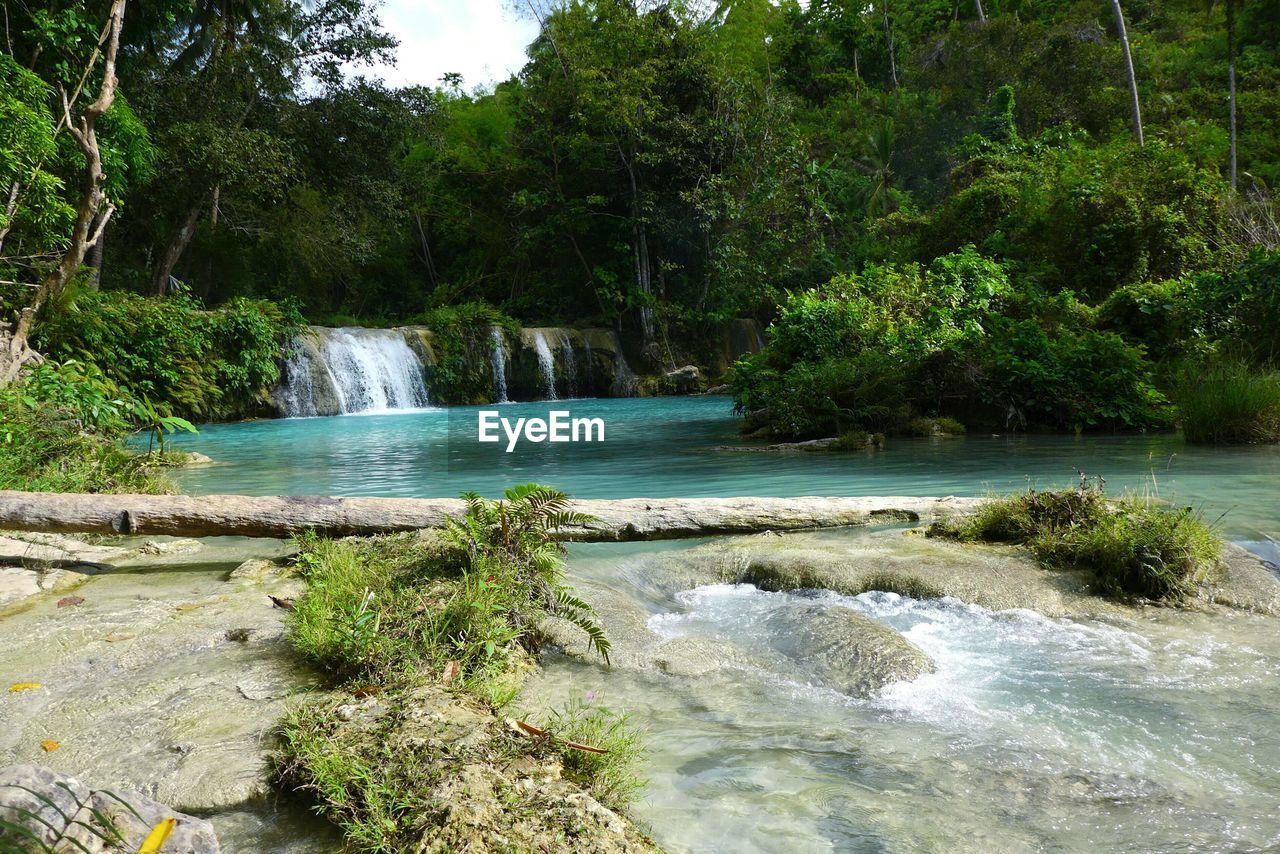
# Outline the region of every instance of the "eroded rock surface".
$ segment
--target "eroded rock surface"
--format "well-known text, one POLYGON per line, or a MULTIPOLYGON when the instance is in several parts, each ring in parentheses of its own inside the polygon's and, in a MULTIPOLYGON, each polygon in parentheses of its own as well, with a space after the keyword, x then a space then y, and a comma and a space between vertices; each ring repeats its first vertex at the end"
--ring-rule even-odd
MULTIPOLYGON (((35 683, 38 687, 0 693, 0 763, 37 763, 102 785, 129 788, 185 811, 218 811, 267 795, 265 741, 283 712, 286 698, 312 681, 286 644, 283 610, 274 607, 268 593, 283 598, 297 596, 303 586, 275 564, 234 573, 236 554, 211 545, 206 551, 133 557, 86 579, 75 590, 76 604, 58 608, 59 594, 42 592, 0 621, 0 671, 9 683, 35 683), (49 753, 41 742, 58 743, 49 753)), ((253 546, 260 553, 284 548, 259 542, 253 546)))
POLYGON ((57 851, 97 854, 101 852, 137 852, 153 829, 168 818, 177 822, 160 851, 187 854, 218 854, 220 848, 211 823, 176 811, 133 791, 94 789, 73 777, 33 765, 17 765, 0 769, 0 818, 25 830, 0 829, 0 850, 29 851, 43 845, 57 851))

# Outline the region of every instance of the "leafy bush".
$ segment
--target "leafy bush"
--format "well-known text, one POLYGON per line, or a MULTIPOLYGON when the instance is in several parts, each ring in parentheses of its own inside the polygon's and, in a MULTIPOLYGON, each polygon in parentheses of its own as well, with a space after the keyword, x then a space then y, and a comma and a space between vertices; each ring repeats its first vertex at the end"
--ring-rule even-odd
POLYGON ((278 381, 281 345, 302 320, 292 309, 272 302, 236 298, 215 310, 207 310, 188 297, 148 298, 120 292, 80 292, 61 310, 53 313, 39 326, 38 348, 57 359, 91 364, 128 396, 149 401, 165 413, 206 420, 225 419, 254 414, 266 406, 268 389, 278 381))
POLYGON ((1258 370, 1242 362, 1228 359, 1209 364, 1189 363, 1181 369, 1174 393, 1185 438, 1194 443, 1280 442, 1280 372, 1258 370))
POLYGON ((1049 427, 1056 429, 1143 429, 1168 425, 1166 401, 1153 384, 1153 369, 1141 350, 1113 333, 1094 330, 1096 312, 1065 292, 1049 298, 1033 289, 1017 294, 1000 266, 967 248, 924 267, 912 264, 870 268, 861 275, 837 277, 823 289, 791 295, 771 329, 765 350, 736 363, 729 378, 739 411, 778 434, 801 438, 836 435, 855 428, 872 431, 910 431, 912 419, 928 412, 955 422, 985 423, 1004 428, 1049 427))
POLYGON ((429 385, 436 399, 448 404, 466 404, 485 403, 497 399, 489 358, 492 326, 499 326, 511 334, 517 334, 519 324, 488 304, 472 302, 454 306, 438 306, 411 318, 411 323, 427 326, 433 333, 435 363, 430 369, 429 385))
POLYGON ((1003 319, 992 321, 993 334, 983 340, 978 361, 982 370, 976 393, 986 403, 1003 412, 1006 427, 1041 425, 1063 430, 1162 428, 1171 422, 1165 397, 1153 386, 1152 369, 1141 350, 1130 345, 1113 333, 1045 325, 1036 319, 1017 320, 1003 319))
POLYGON ((22 386, 0 392, 0 490, 102 493, 165 493, 173 490, 162 472, 170 463, 158 455, 138 455, 125 448, 116 436, 88 431, 75 412, 30 397, 22 386))
POLYGON ((1100 486, 1092 486, 1083 480, 1079 489, 1050 492, 1031 491, 985 502, 971 517, 932 525, 929 534, 967 541, 1010 543, 1028 546, 1038 559, 1049 565, 1092 571, 1101 592, 1114 597, 1136 596, 1155 600, 1180 601, 1193 596, 1218 565, 1222 542, 1193 508, 1173 508, 1133 494, 1109 503, 1100 486))

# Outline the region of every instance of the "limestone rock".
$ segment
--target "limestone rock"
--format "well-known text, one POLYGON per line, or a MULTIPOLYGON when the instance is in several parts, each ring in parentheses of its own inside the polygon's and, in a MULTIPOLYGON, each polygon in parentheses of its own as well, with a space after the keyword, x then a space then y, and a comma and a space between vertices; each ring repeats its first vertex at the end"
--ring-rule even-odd
POLYGON ((666 372, 663 377, 663 387, 666 392, 677 394, 692 394, 702 392, 707 385, 700 369, 693 365, 687 365, 672 371, 666 372))
POLYGON ((784 621, 784 625, 770 627, 783 641, 779 651, 791 659, 797 669, 815 681, 849 696, 865 697, 894 682, 912 680, 936 669, 931 659, 897 632, 848 608, 814 605, 810 607, 774 615, 773 621, 784 621))
POLYGON ((177 812, 138 793, 130 791, 93 789, 76 779, 35 765, 17 765, 0 769, 0 817, 31 832, 22 836, 15 830, 0 830, 0 849, 9 850, 10 843, 22 851, 34 841, 60 852, 136 852, 155 826, 166 819, 176 819, 177 824, 161 850, 186 854, 219 854, 219 845, 212 827, 207 821, 177 812))

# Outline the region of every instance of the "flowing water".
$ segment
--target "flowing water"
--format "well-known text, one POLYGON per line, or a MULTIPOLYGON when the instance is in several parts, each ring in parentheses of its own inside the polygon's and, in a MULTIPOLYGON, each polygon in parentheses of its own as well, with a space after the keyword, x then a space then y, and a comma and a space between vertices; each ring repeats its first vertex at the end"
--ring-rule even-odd
POLYGON ((491 329, 492 352, 491 356, 494 388, 497 403, 505 403, 509 402, 506 375, 506 363, 507 359, 505 337, 501 327, 494 325, 491 329))
POLYGON ((295 342, 285 365, 283 382, 276 394, 277 404, 287 417, 312 416, 322 412, 326 399, 336 399, 336 411, 344 414, 401 410, 425 407, 430 404, 422 362, 409 346, 402 331, 391 329, 344 328, 332 329, 312 327, 307 340, 295 342), (317 379, 323 387, 317 389, 317 379))
MULTIPOLYGON (((918 601, 891 594, 767 593, 748 585, 712 585, 670 595, 654 594, 644 575, 655 553, 687 547, 668 543, 574 546, 570 569, 576 580, 620 590, 650 613, 649 628, 662 637, 700 637, 733 643, 752 660, 776 661, 802 618, 816 603, 856 611, 890 626, 926 652, 938 664, 936 673, 891 686, 872 699, 851 699, 775 665, 739 666, 689 678, 650 670, 608 669, 583 661, 554 657, 522 700, 530 707, 557 706, 575 696, 628 712, 647 729, 649 790, 634 811, 663 845, 677 851, 1105 850, 1258 850, 1280 845, 1280 639, 1275 619, 1242 613, 1209 615, 1155 609, 1119 623, 1049 619, 1027 611, 994 612, 950 599, 918 601)), ((834 546, 859 532, 831 533, 834 546)))
MULTIPOLYGON (((568 570, 579 590, 604 589, 648 615, 647 629, 659 636, 733 643, 746 663, 690 677, 551 655, 520 701, 531 710, 560 705, 576 694, 630 712, 648 731, 647 792, 634 811, 664 846, 676 851, 1117 850, 1260 850, 1280 845, 1280 636, 1275 618, 1237 612, 1199 613, 1149 608, 1121 621, 1049 619, 1027 611, 995 612, 951 599, 919 601, 881 592, 848 597, 817 591, 771 594, 747 585, 714 585, 666 593, 648 577, 654 562, 693 543, 573 545, 568 570), (801 620, 815 606, 853 609, 901 633, 937 662, 936 672, 858 700, 816 685, 786 664, 801 620)), ((1178 436, 972 436, 960 439, 893 439, 885 451, 847 454, 742 452, 727 398, 565 401, 553 406, 607 421, 604 444, 522 446, 513 455, 475 442, 476 407, 358 418, 316 418, 211 426, 180 444, 211 455, 219 464, 182 472, 184 488, 197 493, 448 496, 470 488, 492 496, 513 483, 543 481, 583 497, 777 495, 967 495, 1075 483, 1078 470, 1106 477, 1109 490, 1144 489, 1202 509, 1229 537, 1276 561, 1280 528, 1280 447, 1205 448, 1185 445, 1178 436)), ((546 415, 547 403, 503 406, 506 418, 546 415)), ((866 532, 841 531, 815 535, 835 549, 866 532)))
POLYGON ((536 351, 543 383, 544 398, 553 401, 557 399, 555 370, 555 359, 543 331, 534 329, 531 333, 536 351))

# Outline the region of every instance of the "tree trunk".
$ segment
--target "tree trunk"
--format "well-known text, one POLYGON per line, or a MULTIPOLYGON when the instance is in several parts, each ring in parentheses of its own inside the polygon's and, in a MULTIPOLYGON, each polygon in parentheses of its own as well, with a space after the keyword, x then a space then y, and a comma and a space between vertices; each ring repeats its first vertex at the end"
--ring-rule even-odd
MULTIPOLYGON (((77 207, 69 244, 56 267, 40 282, 30 302, 20 310, 15 323, 0 325, 0 387, 16 380, 23 366, 40 358, 28 345, 31 330, 40 309, 63 290, 84 262, 88 249, 99 241, 115 208, 105 195, 104 188, 106 179, 96 133, 96 122, 113 104, 117 88, 116 63, 126 0, 113 0, 101 43, 106 42, 103 76, 96 99, 84 108, 77 121, 73 119, 65 90, 61 91, 64 123, 86 160, 82 195, 77 207)), ((97 49, 89 65, 96 64, 97 49)))
POLYGON ((986 17, 981 0, 975 0, 975 9, 977 17, 980 23, 986 23, 986 17))
MULTIPOLYGON (((462 499, 106 495, 0 492, 0 529, 60 533, 163 535, 190 537, 227 536, 286 538, 311 529, 328 536, 356 536, 439 527, 466 512, 462 499)), ((562 532, 564 539, 584 541, 650 540, 848 526, 882 522, 929 519, 969 512, 983 501, 978 498, 820 498, 736 498, 581 500, 572 502, 572 509, 596 517, 590 524, 562 532)))
POLYGON ((633 254, 636 282, 644 301, 639 310, 642 332, 644 352, 657 359, 657 349, 653 311, 649 301, 652 297, 652 279, 646 228, 642 218, 637 178, 635 168, 636 153, 633 145, 630 150, 630 157, 624 155, 619 145, 619 153, 623 160, 628 174, 630 186, 630 209, 633 234, 633 254))
POLYGON ((204 210, 205 200, 202 196, 187 212, 178 229, 168 243, 153 274, 151 291, 156 296, 163 296, 167 294, 171 277, 176 266, 192 240, 201 215, 204 210))
POLYGON ((1238 181, 1237 154, 1237 113, 1234 14, 1234 0, 1226 0, 1226 18, 1228 61, 1230 156, 1229 170, 1231 191, 1236 192, 1238 181))
POLYGON ((895 90, 898 86, 898 77, 896 67, 895 46, 889 9, 888 0, 884 0, 882 7, 885 32, 891 76, 892 85, 895 90))
POLYGON ((1126 67, 1131 101, 1133 132, 1140 147, 1144 146, 1144 139, 1141 116, 1139 97, 1131 51, 1124 16, 1119 0, 1111 0, 1126 67))
POLYGON ((19 193, 21 189, 21 184, 15 180, 11 186, 5 206, 6 225, 0 229, 0 251, 2 251, 5 240, 12 227, 12 219, 16 211, 19 193))
POLYGON ((101 212, 95 221, 95 229, 99 230, 99 237, 94 243, 88 257, 87 264, 93 270, 88 283, 89 290, 96 291, 100 289, 104 257, 106 233, 105 223, 100 222, 102 217, 101 212))

